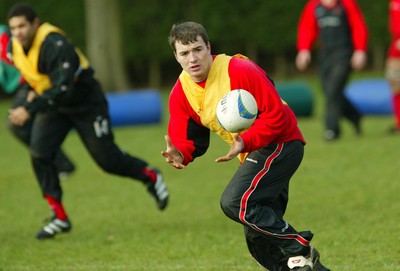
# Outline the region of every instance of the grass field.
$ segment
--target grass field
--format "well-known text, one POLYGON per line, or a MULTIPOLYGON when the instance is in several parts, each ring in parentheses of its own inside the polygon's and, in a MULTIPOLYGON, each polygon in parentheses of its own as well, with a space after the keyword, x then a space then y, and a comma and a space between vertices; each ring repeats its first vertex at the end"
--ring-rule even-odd
MULTIPOLYGON (((105 271, 113 270, 186 271, 231 271, 262 270, 251 258, 246 247, 241 226, 227 219, 219 208, 219 197, 238 164, 236 160, 225 164, 217 164, 212 161, 217 157, 227 152, 228 148, 219 138, 212 136, 212 144, 207 154, 182 171, 171 168, 165 163, 159 152, 165 148, 163 136, 166 130, 167 115, 158 125, 124 127, 115 129, 116 142, 124 149, 143 158, 163 170, 171 195, 169 207, 163 212, 158 211, 142 185, 132 181, 103 173, 90 158, 74 132, 69 135, 64 145, 66 151, 78 166, 77 172, 68 180, 63 182, 65 206, 75 227, 70 234, 60 235, 50 241, 38 241, 34 237, 44 218, 49 215, 47 203, 42 199, 31 169, 27 150, 14 139, 6 129, 4 121, 8 105, 8 101, 1 101, 0 107, 0 150, 0 271, 50 270, 105 271)), ((344 271, 389 271, 400 270, 400 196, 400 136, 389 136, 386 132, 392 121, 390 117, 379 117, 367 116, 363 121, 364 135, 360 138, 355 137, 351 128, 347 123, 343 123, 343 137, 339 142, 327 143, 322 140, 321 103, 318 88, 314 87, 317 96, 315 115, 310 118, 299 118, 299 124, 308 142, 302 165, 292 179, 290 200, 286 218, 297 230, 311 229, 315 234, 313 243, 320 251, 323 262, 333 270, 344 271)))

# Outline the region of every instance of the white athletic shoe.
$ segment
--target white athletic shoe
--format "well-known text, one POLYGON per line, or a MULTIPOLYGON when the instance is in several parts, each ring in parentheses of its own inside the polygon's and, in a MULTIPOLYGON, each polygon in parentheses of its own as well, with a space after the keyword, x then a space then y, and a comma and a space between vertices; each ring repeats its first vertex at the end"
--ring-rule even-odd
POLYGON ((301 271, 313 271, 317 270, 315 268, 316 264, 319 260, 319 253, 315 248, 311 247, 310 248, 310 252, 308 256, 307 257, 303 256, 298 256, 290 257, 288 260, 287 264, 290 269, 290 270, 301 271))
POLYGON ((72 224, 71 223, 68 219, 64 221, 57 218, 53 218, 51 221, 36 234, 36 238, 41 239, 41 240, 53 238, 56 234, 69 232, 72 228, 72 224))
POLYGON ((154 197, 157 203, 157 205, 160 210, 164 210, 167 206, 168 202, 169 194, 167 187, 163 179, 163 177, 161 173, 158 169, 153 168, 150 170, 153 170, 156 174, 156 181, 154 182, 149 181, 147 184, 147 188, 149 193, 154 197))

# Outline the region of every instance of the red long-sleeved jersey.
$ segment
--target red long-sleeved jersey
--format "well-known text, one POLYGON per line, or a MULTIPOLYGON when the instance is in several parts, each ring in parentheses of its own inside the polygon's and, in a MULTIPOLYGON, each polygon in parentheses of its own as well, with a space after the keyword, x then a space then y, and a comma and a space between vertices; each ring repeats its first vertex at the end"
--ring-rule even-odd
POLYGON ((321 4, 321 0, 310 0, 304 8, 300 17, 298 28, 297 47, 298 51, 303 50, 311 50, 313 44, 318 36, 322 36, 326 30, 327 33, 321 43, 337 43, 342 39, 347 38, 343 35, 336 35, 336 32, 344 33, 345 24, 348 24, 350 39, 354 50, 367 51, 368 31, 361 11, 355 0, 339 0, 337 5, 331 7, 326 7, 321 4), (340 10, 342 6, 344 11, 344 16, 341 18, 340 10), (338 5, 342 5, 339 9, 338 5))
POLYGON ((389 47, 388 53, 388 57, 393 57, 400 58, 400 0, 391 0, 389 4, 389 31, 392 37, 391 43, 389 47))
MULTIPOLYGON (((279 143, 300 140, 304 143, 306 143, 298 127, 296 118, 292 110, 281 99, 273 84, 264 71, 252 61, 239 58, 232 58, 229 63, 228 69, 231 90, 238 89, 244 89, 250 92, 256 98, 259 113, 253 125, 246 131, 241 134, 244 144, 243 152, 250 152, 266 146, 271 143, 279 143)), ((209 145, 210 130, 203 126, 199 115, 194 111, 185 95, 179 78, 171 91, 169 101, 170 119, 168 129, 168 133, 175 147, 180 151, 184 158, 183 164, 187 164, 205 153, 209 145)), ((198 84, 204 88, 206 80, 198 84)))

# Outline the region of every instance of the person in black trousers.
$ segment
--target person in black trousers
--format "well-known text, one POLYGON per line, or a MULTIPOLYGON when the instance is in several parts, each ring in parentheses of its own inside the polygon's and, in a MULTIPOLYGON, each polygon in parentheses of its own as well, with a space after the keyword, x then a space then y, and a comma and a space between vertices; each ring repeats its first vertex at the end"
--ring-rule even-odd
MULTIPOLYGON (((11 34, 8 27, 0 25, 0 37, 0 87, 8 94, 14 94, 11 108, 15 108, 25 103, 29 91, 29 87, 25 82, 25 81, 16 68, 10 62, 7 56, 7 45, 11 37, 11 34)), ((55 157, 55 163, 60 179, 65 180, 75 171, 75 165, 67 156, 64 151, 60 148, 55 157)), ((32 115, 30 120, 25 123, 24 125, 20 126, 13 125, 8 119, 7 126, 11 133, 16 138, 22 143, 27 146, 29 145, 32 126, 34 116, 32 115)))
POLYGON ((98 82, 94 77, 94 72, 85 56, 66 38, 66 34, 60 29, 48 23, 41 23, 35 11, 28 4, 16 4, 9 10, 8 21, 12 36, 12 40, 8 49, 14 63, 32 89, 23 105, 11 110, 9 114, 10 121, 15 125, 23 125, 35 114, 31 135, 30 150, 33 168, 43 194, 54 214, 49 224, 43 227, 35 236, 39 239, 46 239, 54 237, 58 233, 67 232, 71 230, 72 225, 62 203, 62 191, 53 160, 56 153, 70 130, 74 128, 88 151, 97 164, 106 172, 138 180, 142 182, 155 199, 160 210, 166 208, 169 196, 168 191, 160 171, 154 168, 148 167, 148 163, 123 151, 116 145, 110 123, 110 119, 107 101, 98 82))
POLYGON ((168 164, 177 169, 182 169, 207 152, 210 145, 210 133, 213 132, 226 142, 230 147, 226 154, 216 158, 215 162, 220 163, 238 159, 240 163, 221 196, 220 205, 225 215, 244 227, 244 233, 249 252, 256 261, 267 270, 274 271, 330 271, 320 262, 320 254, 311 244, 313 234, 310 230, 298 232, 284 217, 289 198, 289 189, 291 178, 300 165, 303 158, 305 140, 298 126, 295 114, 280 97, 271 79, 256 63, 241 55, 212 54, 210 41, 206 29, 198 22, 186 22, 172 25, 168 39, 175 58, 183 69, 169 95, 169 111, 170 115, 167 135, 165 135, 166 149, 161 153, 168 164), (216 108, 219 101, 225 94, 238 89, 246 90, 253 95, 257 103, 258 113, 253 125, 246 130, 238 133, 230 133, 221 126, 216 117, 216 108))

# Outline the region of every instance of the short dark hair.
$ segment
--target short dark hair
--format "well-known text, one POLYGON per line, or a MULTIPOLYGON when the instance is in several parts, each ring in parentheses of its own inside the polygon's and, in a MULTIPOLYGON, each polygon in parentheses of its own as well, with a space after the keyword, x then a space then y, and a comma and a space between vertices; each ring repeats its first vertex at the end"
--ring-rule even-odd
POLYGON ((176 51, 175 43, 178 41, 183 44, 186 45, 192 42, 196 42, 197 41, 197 37, 200 36, 204 41, 207 45, 209 42, 209 40, 207 32, 204 27, 200 24, 195 22, 183 22, 185 23, 174 24, 171 29, 168 39, 168 41, 170 45, 174 52, 176 51))
POLYGON ((32 23, 38 16, 34 9, 29 5, 25 3, 17 3, 11 7, 8 13, 7 20, 8 22, 12 17, 21 16, 25 16, 28 21, 32 23))

